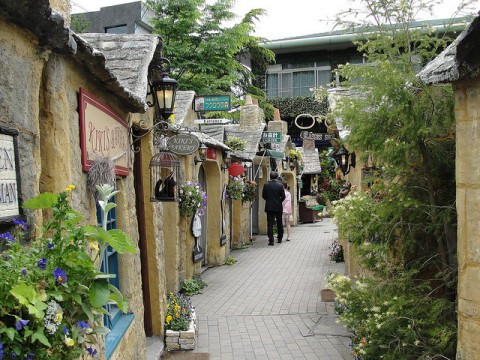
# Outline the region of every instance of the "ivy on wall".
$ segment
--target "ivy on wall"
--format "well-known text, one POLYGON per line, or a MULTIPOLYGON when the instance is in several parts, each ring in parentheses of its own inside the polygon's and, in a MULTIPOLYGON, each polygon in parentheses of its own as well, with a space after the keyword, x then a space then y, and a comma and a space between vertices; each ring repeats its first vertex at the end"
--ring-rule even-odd
POLYGON ((324 115, 327 113, 328 108, 327 101, 320 102, 312 96, 304 96, 300 97, 292 97, 272 98, 268 100, 274 107, 279 109, 281 116, 282 120, 289 120, 293 121, 299 114, 324 115))

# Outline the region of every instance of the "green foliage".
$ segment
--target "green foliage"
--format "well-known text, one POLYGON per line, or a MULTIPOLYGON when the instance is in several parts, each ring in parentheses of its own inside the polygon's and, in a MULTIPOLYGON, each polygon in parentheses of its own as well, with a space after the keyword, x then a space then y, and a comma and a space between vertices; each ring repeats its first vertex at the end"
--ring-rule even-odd
POLYGON ((200 294, 202 289, 208 285, 199 277, 195 277, 197 278, 183 280, 181 284, 181 291, 184 295, 189 296, 200 294))
POLYGON ((245 150, 247 142, 237 137, 233 136, 229 136, 224 142, 224 144, 233 150, 241 151, 245 150))
POLYGON ((255 199, 257 184, 255 181, 245 181, 245 183, 242 195, 242 202, 251 202, 255 201, 255 199))
POLYGON ((235 264, 237 260, 233 257, 229 257, 225 260, 224 264, 227 265, 231 265, 235 264))
MULTIPOLYGON (((432 289, 424 282, 418 282, 414 271, 406 272, 402 271, 400 276, 396 275, 382 279, 362 278, 356 281, 345 276, 337 274, 329 275, 329 286, 335 291, 336 297, 335 307, 340 317, 340 321, 355 335, 353 339, 353 349, 355 357, 364 360, 391 359, 432 359, 438 357, 454 359, 455 355, 456 336, 455 315, 455 304, 446 300, 429 296, 432 289)), ((393 275, 396 270, 392 268, 389 274, 393 275)))
POLYGON ((340 262, 344 262, 344 256, 342 244, 341 246, 336 239, 335 239, 329 247, 330 252, 329 253, 329 257, 331 261, 340 262))
POLYGON ((89 32, 90 28, 91 30, 92 23, 88 20, 84 14, 75 14, 71 16, 71 29, 76 33, 84 33, 89 32))
POLYGON ((193 308, 191 304, 190 298, 179 293, 175 294, 170 292, 167 297, 167 307, 165 321, 165 327, 167 330, 180 331, 184 331, 188 330, 192 317, 193 308))
MULTIPOLYGON (((6 354, 14 354, 19 358, 30 358, 30 354, 36 358, 58 360, 79 358, 83 354, 93 355, 97 351, 91 347, 98 342, 98 337, 110 331, 102 326, 103 315, 108 314, 103 307, 110 302, 116 303, 121 311, 128 312, 128 304, 118 290, 106 280, 112 275, 99 272, 100 261, 107 246, 111 246, 116 250, 133 253, 137 251, 136 247, 126 235, 118 231, 112 232, 101 229, 103 237, 90 237, 92 226, 80 226, 81 216, 71 208, 69 193, 76 188, 72 185, 60 194, 45 193, 24 202, 25 209, 43 209, 50 210, 51 217, 39 231, 39 237, 28 240, 27 223, 17 219, 14 232, 1 234, 0 238, 6 241, 0 265, 0 299, 0 341, 6 354), (28 242, 28 246, 22 243, 28 242)), ((105 186, 100 188, 104 194, 99 202, 105 219, 113 204, 107 204, 109 196, 114 192, 111 187, 105 186)))
POLYGON ((206 208, 206 204, 207 198, 206 193, 202 189, 201 184, 188 181, 180 187, 179 194, 180 192, 179 201, 179 209, 181 217, 192 217, 196 214, 203 215, 206 208))
POLYGON ((324 115, 326 114, 328 108, 327 103, 325 99, 319 99, 314 96, 301 96, 297 97, 292 97, 272 98, 268 101, 276 108, 278 108, 283 119, 295 119, 299 114, 324 115))
POLYGON ((263 9, 254 9, 249 11, 240 22, 230 25, 236 16, 232 11, 233 2, 229 0, 218 0, 213 3, 205 0, 149 0, 147 3, 155 13, 153 24, 155 31, 162 36, 164 48, 164 56, 171 60, 173 66, 171 75, 179 82, 181 90, 193 90, 200 94, 218 94, 229 93, 233 87, 240 87, 244 94, 246 87, 250 86, 251 72, 236 59, 248 51, 260 63, 274 61, 274 56, 272 52, 257 45, 262 39, 253 35, 255 22, 266 13, 263 9))
POLYGON ((291 149, 288 154, 288 160, 291 162, 295 162, 302 159, 302 156, 300 151, 299 150, 291 149))
POLYGON ((242 199, 245 187, 245 185, 244 178, 240 176, 236 177, 230 175, 229 177, 229 181, 226 188, 226 193, 227 197, 234 200, 238 200, 242 199))

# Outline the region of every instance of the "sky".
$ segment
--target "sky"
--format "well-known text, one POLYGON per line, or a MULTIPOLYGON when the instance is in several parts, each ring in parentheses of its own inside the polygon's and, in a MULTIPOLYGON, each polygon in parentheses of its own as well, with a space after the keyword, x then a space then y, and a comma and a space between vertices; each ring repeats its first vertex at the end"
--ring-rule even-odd
MULTIPOLYGON (((266 10, 267 14, 259 19, 261 20, 256 23, 256 28, 255 35, 271 40, 316 33, 327 32, 333 29, 335 15, 352 7, 352 0, 296 0, 292 1, 282 0, 235 0, 234 12, 241 16, 253 8, 262 8, 266 10)), ((70 0, 72 7, 72 13, 76 13, 88 11, 97 11, 102 7, 132 2, 136 0, 70 0)), ((433 17, 427 14, 421 14, 419 19, 444 18, 449 18, 453 16, 461 0, 441 0, 441 5, 437 9, 433 17)), ((480 0, 473 0, 473 5, 470 9, 472 13, 480 11, 480 0)))

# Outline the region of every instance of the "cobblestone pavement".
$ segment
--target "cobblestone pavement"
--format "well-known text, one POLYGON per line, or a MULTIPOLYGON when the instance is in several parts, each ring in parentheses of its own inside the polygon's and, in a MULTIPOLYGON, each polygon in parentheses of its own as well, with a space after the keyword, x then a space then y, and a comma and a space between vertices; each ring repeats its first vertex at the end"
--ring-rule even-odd
POLYGON ((268 241, 266 235, 258 235, 252 245, 240 250, 234 250, 231 254, 237 261, 234 265, 211 268, 202 273, 202 278, 208 285, 201 294, 192 297, 192 302, 196 309, 199 328, 199 339, 194 353, 209 353, 209 360, 296 359, 319 359, 330 360, 353 359, 349 346, 350 341, 349 334, 336 320, 333 303, 321 302, 320 290, 326 287, 326 275, 330 272, 344 273, 344 264, 330 261, 328 256, 330 243, 337 238, 336 228, 328 218, 324 221, 292 227, 292 239, 273 246, 267 246, 268 241))

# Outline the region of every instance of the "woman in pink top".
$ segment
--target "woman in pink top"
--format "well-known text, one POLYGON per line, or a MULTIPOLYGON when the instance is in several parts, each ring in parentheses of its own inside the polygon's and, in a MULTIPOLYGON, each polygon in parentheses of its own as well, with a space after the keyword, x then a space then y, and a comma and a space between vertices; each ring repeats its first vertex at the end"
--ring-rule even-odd
POLYGON ((291 221, 293 221, 292 211, 291 194, 289 191, 290 188, 286 182, 283 182, 283 184, 285 192, 285 198, 283 202, 282 201, 283 213, 283 224, 285 224, 287 231, 287 236, 286 241, 290 241, 291 225, 291 221))

